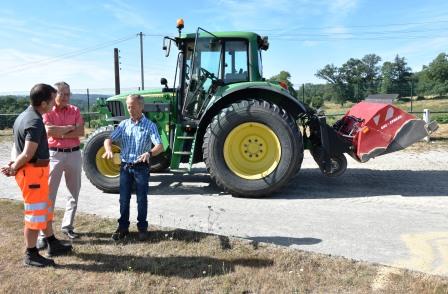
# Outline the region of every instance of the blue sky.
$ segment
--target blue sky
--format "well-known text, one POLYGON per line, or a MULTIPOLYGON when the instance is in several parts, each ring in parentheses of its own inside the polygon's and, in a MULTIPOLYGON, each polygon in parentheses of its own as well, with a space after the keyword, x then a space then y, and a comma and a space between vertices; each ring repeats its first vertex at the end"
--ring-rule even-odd
POLYGON ((111 1, 82 0, 76 1, 3 1, 0 7, 0 92, 27 91, 37 82, 53 83, 64 79, 75 89, 113 89, 113 47, 119 47, 121 57, 121 83, 123 88, 137 88, 140 84, 140 61, 138 32, 144 32, 144 52, 145 88, 159 87, 160 77, 166 77, 172 84, 175 67, 175 53, 166 59, 161 49, 163 35, 176 36, 176 19, 182 17, 185 21, 185 32, 194 32, 199 25, 210 31, 252 31, 269 36, 270 48, 263 56, 265 77, 269 77, 283 70, 289 71, 296 87, 305 82, 324 83, 315 76, 316 71, 331 63, 339 66, 351 57, 360 58, 369 53, 374 53, 382 57, 382 62, 392 60, 396 54, 404 56, 413 71, 418 71, 442 52, 448 52, 448 0, 413 1, 319 0, 280 0, 150 1, 115 0, 111 1))

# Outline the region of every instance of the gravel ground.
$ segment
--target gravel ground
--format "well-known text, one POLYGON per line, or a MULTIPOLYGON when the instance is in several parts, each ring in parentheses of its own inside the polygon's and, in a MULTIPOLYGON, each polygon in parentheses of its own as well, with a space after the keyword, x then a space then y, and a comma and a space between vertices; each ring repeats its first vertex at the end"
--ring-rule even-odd
MULTIPOLYGON (((448 147, 444 140, 431 143, 418 143, 416 147, 380 157, 363 164, 349 158, 348 171, 340 178, 327 178, 322 176, 307 151, 301 170, 286 188, 268 199, 250 199, 234 198, 220 191, 210 180, 203 165, 197 165, 194 169, 195 174, 183 176, 168 174, 155 174, 151 176, 149 210, 150 224, 188 229, 246 238, 262 242, 268 242, 300 249, 407 268, 435 274, 448 275, 448 147)), ((95 188, 84 175, 78 211, 114 218, 118 218, 118 195, 103 193, 95 188)), ((14 181, 5 177, 0 177, 0 198, 21 199, 19 191, 14 181)), ((0 166, 9 161, 10 136, 1 136, 0 141, 0 166)), ((56 205, 64 208, 64 199, 68 192, 62 181, 56 205)), ((132 203, 131 219, 136 220, 135 200, 132 203)))

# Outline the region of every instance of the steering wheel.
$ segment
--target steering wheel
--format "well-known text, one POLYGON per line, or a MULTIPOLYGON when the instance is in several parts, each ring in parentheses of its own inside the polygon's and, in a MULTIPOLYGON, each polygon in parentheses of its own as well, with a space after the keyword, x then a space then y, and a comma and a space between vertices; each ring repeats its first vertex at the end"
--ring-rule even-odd
POLYGON ((200 70, 203 75, 205 78, 209 78, 213 81, 215 81, 219 79, 212 73, 201 67, 200 70))

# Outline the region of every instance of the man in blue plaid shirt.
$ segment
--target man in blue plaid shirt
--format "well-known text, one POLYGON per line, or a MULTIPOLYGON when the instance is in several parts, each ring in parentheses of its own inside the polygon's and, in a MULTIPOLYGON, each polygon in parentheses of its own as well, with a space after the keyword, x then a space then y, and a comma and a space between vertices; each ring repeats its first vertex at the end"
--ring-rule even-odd
POLYGON ((138 214, 137 219, 138 235, 140 240, 146 240, 148 232, 147 209, 148 204, 147 200, 150 163, 150 158, 162 152, 163 148, 157 126, 143 115, 144 103, 143 97, 139 95, 129 95, 126 100, 127 108, 131 118, 122 121, 111 134, 109 138, 104 141, 105 152, 102 157, 108 159, 113 159, 112 145, 112 141, 117 141, 121 143, 120 193, 120 217, 118 220, 119 226, 111 238, 117 241, 126 238, 129 234, 129 221, 130 201, 133 184, 135 184, 138 214), (154 147, 150 148, 153 143, 154 147))

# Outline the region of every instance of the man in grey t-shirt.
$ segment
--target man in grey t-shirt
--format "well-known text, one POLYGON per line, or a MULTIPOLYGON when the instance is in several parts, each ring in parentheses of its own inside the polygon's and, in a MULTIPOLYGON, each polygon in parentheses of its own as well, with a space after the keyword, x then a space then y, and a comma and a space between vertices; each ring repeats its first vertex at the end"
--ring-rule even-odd
POLYGON ((53 213, 50 209, 51 204, 48 197, 49 155, 49 151, 45 128, 42 119, 42 114, 47 112, 52 108, 56 94, 56 90, 51 86, 44 84, 37 84, 30 90, 30 100, 31 104, 28 109, 21 113, 14 123, 13 131, 14 137, 14 146, 16 155, 8 165, 0 168, 1 173, 7 176, 15 176, 16 181, 22 192, 24 204, 24 233, 26 246, 26 250, 24 262, 25 265, 38 267, 55 266, 54 261, 40 255, 36 247, 36 243, 39 230, 43 231, 49 244, 48 255, 58 255, 72 251, 72 246, 63 244, 54 236, 52 228, 53 213))

